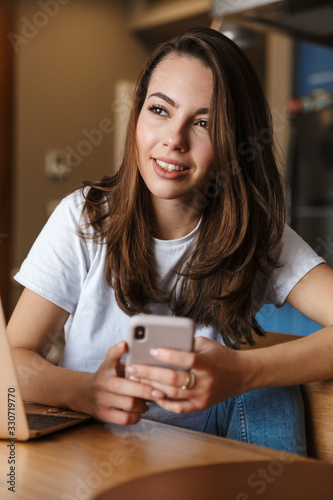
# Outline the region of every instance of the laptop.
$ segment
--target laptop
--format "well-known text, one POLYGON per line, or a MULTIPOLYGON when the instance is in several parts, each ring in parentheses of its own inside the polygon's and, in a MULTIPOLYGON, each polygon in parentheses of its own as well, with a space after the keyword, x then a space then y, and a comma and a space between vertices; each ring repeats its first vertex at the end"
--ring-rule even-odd
POLYGON ((6 324, 2 306, 0 298, 0 439, 6 439, 24 441, 66 428, 92 419, 91 416, 66 409, 58 408, 23 402, 15 366, 12 356, 6 331, 6 324))

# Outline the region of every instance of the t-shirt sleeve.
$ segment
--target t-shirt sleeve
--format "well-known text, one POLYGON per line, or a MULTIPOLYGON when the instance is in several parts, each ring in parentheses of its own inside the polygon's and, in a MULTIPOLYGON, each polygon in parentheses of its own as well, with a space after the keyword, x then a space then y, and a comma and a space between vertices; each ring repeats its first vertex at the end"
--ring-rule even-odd
POLYGON ((71 314, 75 310, 79 297, 82 285, 88 272, 91 257, 89 249, 89 242, 78 234, 83 202, 83 196, 77 192, 63 199, 51 215, 32 247, 27 257, 24 261, 19 271, 14 277, 21 284, 64 309, 71 314))
POLYGON ((275 304, 278 308, 284 305, 289 294, 296 284, 310 271, 315 267, 326 261, 316 253, 296 232, 286 225, 282 239, 278 247, 274 250, 273 255, 274 259, 279 263, 279 267, 274 269, 271 276, 267 281, 264 294, 264 303, 269 304, 275 304))

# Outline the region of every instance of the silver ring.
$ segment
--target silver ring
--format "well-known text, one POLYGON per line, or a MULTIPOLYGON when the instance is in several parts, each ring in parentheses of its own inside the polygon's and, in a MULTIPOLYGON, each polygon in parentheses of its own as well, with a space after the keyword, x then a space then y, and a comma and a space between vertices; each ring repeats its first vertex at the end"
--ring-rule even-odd
POLYGON ((181 389, 185 390, 188 389, 190 390, 191 389, 194 387, 196 380, 195 374, 191 371, 190 370, 187 374, 187 379, 185 384, 181 386, 181 389))

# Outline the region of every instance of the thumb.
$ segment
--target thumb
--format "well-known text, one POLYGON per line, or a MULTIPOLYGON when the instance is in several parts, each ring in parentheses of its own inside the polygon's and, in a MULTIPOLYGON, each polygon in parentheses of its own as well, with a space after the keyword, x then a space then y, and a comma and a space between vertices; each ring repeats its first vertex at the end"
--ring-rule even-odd
POLYGON ((111 365, 118 362, 123 355, 128 351, 128 347, 126 342, 125 341, 121 341, 116 344, 110 347, 107 352, 105 359, 106 364, 111 365))
POLYGON ((199 336, 195 338, 194 347, 194 351, 196 352, 200 352, 208 348, 209 348, 210 344, 212 341, 212 340, 202 336, 199 336))

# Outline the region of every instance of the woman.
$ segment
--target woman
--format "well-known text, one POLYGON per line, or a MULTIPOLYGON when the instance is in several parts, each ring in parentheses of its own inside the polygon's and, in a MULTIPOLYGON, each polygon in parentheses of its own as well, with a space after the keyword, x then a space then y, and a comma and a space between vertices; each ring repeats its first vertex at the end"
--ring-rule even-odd
POLYGON ((26 400, 66 407, 91 414, 104 421, 125 425, 137 423, 142 416, 262 445, 304 454, 306 450, 302 402, 297 384, 332 377, 333 323, 331 301, 333 294, 333 272, 285 223, 283 191, 273 152, 270 114, 253 69, 237 46, 218 32, 207 29, 193 29, 156 49, 143 69, 137 85, 122 164, 116 175, 94 183, 86 183, 84 188, 63 200, 46 225, 16 277, 25 287, 8 327, 26 400), (125 378, 121 359, 127 348, 125 340, 129 316, 141 312, 192 317, 197 323, 195 353, 159 349, 152 354, 185 370, 175 370, 145 366, 128 367, 129 379, 125 378), (306 338, 285 345, 249 351, 237 350, 241 343, 253 343, 253 332, 263 334, 254 316, 265 302, 281 305, 286 301, 327 328, 306 338), (65 327, 66 344, 60 367, 53 366, 44 359, 52 343, 65 327))

